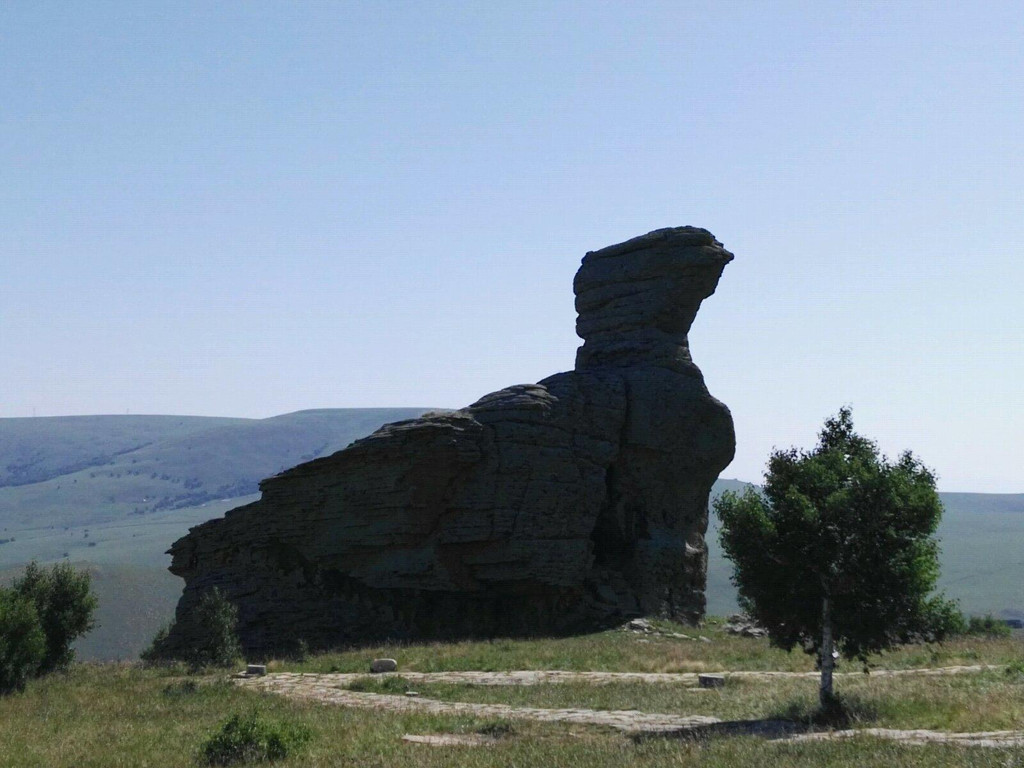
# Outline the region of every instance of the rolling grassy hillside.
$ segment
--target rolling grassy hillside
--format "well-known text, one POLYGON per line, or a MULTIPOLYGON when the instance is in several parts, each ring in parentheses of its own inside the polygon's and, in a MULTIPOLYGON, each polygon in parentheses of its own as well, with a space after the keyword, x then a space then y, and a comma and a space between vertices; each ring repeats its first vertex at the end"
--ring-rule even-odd
POLYGON ((74 416, 38 418, 0 418, 0 488, 36 483, 91 467, 104 465, 120 455, 154 443, 217 427, 246 423, 247 419, 178 416, 74 416))
MULTIPOLYGON (((16 419, 0 419, 0 581, 31 559, 47 562, 66 560, 91 568, 100 602, 99 627, 78 645, 83 659, 133 658, 172 614, 183 583, 167 571, 166 548, 193 526, 255 499, 259 480, 302 461, 332 453, 384 423, 416 416, 424 409, 342 409, 306 411, 260 420, 162 416, 116 416, 16 419)), ((1024 616, 1024 495, 957 494, 941 494, 947 511, 940 528, 943 549, 941 586, 969 612, 1024 616)), ((709 527, 708 611, 715 615, 736 611, 735 593, 729 581, 730 564, 723 558, 717 540, 717 520, 712 516, 709 527)), ((742 489, 747 483, 725 479, 716 482, 715 493, 742 489)))
POLYGON ((0 488, 0 538, 9 538, 9 533, 43 527, 79 526, 137 518, 167 510, 195 507, 207 502, 255 493, 260 480, 302 462, 339 450, 385 423, 415 417, 425 409, 341 409, 302 411, 266 419, 201 419, 186 417, 114 416, 0 420, 0 461, 6 461, 8 484, 0 488), (30 476, 39 478, 34 483, 21 482, 30 476), (68 437, 61 427, 67 423, 68 437))

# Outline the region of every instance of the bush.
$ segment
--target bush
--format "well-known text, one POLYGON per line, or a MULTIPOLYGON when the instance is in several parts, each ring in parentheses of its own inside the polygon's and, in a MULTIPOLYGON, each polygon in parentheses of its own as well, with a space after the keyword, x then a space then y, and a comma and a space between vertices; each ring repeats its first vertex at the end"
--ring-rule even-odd
POLYGON ((170 631, 172 624, 168 623, 159 628, 155 634, 148 647, 143 650, 140 654, 141 660, 149 664, 158 663, 166 660, 163 648, 170 631))
POLYGON ((0 589, 0 694, 23 690, 28 679, 38 672, 46 653, 46 638, 34 602, 9 589, 0 589))
POLYGON ((304 746, 311 737, 309 730, 303 726, 267 723, 254 713, 244 717, 236 714, 223 724, 219 731, 211 736, 202 747, 203 757, 209 765, 225 766, 243 763, 279 760, 286 758, 304 746))
POLYGON ((1007 637, 1011 635, 1011 628, 1003 621, 989 614, 983 617, 975 616, 971 616, 967 621, 964 634, 991 637, 1007 637))
POLYGON ((174 633, 175 621, 161 627, 154 636, 149 646, 141 652, 140 659, 149 664, 168 663, 178 660, 185 661, 193 672, 210 666, 230 667, 240 659, 242 652, 236 631, 238 621, 237 608, 215 587, 203 593, 188 620, 191 633, 182 638, 178 638, 174 647, 168 647, 168 638, 174 633))
POLYGON ((191 622, 199 629, 200 633, 187 653, 185 659, 194 670, 208 666, 229 667, 236 663, 242 654, 236 631, 238 620, 237 608, 229 602, 220 590, 215 587, 202 595, 195 609, 191 622))
POLYGON ((1005 669, 1005 674, 1016 682, 1024 682, 1024 659, 1023 659, 1010 662, 1005 669))
POLYGON ((48 570, 33 562, 27 566, 23 576, 12 583, 12 590, 34 604, 45 638, 45 653, 37 673, 42 674, 67 667, 74 658, 74 652, 71 648, 73 641, 90 630, 94 626, 93 615, 98 602, 91 591, 91 578, 89 572, 77 570, 67 564, 57 564, 48 570))

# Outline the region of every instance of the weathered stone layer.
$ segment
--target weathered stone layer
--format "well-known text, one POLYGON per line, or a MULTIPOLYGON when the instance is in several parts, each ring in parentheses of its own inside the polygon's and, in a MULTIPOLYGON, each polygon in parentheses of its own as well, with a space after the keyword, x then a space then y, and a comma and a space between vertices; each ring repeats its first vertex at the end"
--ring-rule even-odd
POLYGON ((687 334, 702 300, 712 294, 731 256, 705 229, 665 229, 586 255, 576 278, 577 331, 583 340, 574 371, 489 394, 467 408, 391 424, 331 456, 303 464, 261 483, 262 499, 195 528, 172 546, 172 571, 187 582, 167 650, 183 649, 201 629, 190 624, 191 609, 205 590, 218 586, 240 610, 240 636, 248 653, 286 650, 300 639, 315 647, 388 638, 483 636, 566 632, 611 624, 636 615, 659 615, 693 622, 704 614, 707 502, 711 485, 734 454, 733 424, 727 408, 710 395, 688 352, 687 334))

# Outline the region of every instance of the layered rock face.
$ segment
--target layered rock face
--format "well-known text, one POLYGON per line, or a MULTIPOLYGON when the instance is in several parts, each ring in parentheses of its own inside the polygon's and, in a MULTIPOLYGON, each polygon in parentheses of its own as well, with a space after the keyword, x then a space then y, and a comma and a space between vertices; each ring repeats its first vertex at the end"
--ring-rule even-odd
POLYGON ((286 650, 302 638, 313 648, 380 639, 561 633, 609 625, 640 614, 695 621, 704 614, 707 502, 712 483, 734 456, 734 432, 728 408, 711 396, 689 354, 687 334, 702 301, 712 294, 731 255, 704 229, 685 227, 660 230, 586 255, 574 281, 580 346, 574 371, 489 394, 467 408, 390 424, 332 456, 305 463, 261 483, 262 499, 195 528, 171 547, 172 571, 187 582, 165 650, 183 649, 199 630, 189 621, 202 592, 217 586, 239 608, 241 640, 250 655, 286 650))

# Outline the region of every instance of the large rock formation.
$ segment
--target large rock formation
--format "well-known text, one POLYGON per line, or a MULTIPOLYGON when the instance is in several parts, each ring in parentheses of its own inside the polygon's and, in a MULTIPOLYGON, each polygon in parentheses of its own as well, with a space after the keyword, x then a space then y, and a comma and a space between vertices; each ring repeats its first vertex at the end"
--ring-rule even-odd
POLYGON ((586 255, 574 281, 580 346, 574 371, 489 394, 467 408, 387 425, 336 454, 304 464, 261 482, 262 499, 195 528, 171 547, 172 571, 187 582, 166 650, 182 649, 199 629, 190 623, 191 610, 205 590, 218 586, 239 609, 241 641, 250 654, 285 649, 303 639, 313 648, 383 638, 437 637, 568 632, 649 614, 694 622, 704 612, 707 504, 712 483, 734 455, 734 434, 729 410, 709 394, 688 349, 687 334, 702 301, 712 294, 731 255, 704 229, 686 227, 659 230, 586 255))

